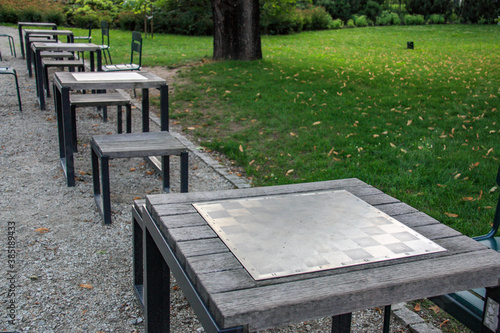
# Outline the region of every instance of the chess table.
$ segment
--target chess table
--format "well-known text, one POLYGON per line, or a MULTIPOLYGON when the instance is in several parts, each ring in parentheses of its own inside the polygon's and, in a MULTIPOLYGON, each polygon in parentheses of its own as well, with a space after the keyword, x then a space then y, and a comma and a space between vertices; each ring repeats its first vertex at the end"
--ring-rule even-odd
POLYGON ((487 287, 486 315, 484 322, 485 332, 498 330, 500 254, 465 236, 412 207, 357 179, 343 179, 333 181, 222 191, 148 196, 145 202, 136 202, 133 209, 134 243, 134 289, 144 311, 147 332, 170 332, 169 302, 170 270, 207 332, 252 332, 318 318, 332 317, 332 332, 348 332, 350 328, 350 312, 382 306, 388 307, 392 304, 481 287, 487 287))

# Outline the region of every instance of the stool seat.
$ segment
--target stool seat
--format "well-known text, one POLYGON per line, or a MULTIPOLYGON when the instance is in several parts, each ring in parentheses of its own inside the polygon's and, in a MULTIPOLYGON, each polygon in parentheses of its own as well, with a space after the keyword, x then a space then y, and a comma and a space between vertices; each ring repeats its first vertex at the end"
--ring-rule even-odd
POLYGON ((161 156, 161 172, 163 183, 163 188, 165 192, 169 192, 170 183, 169 166, 169 155, 180 155, 181 173, 181 192, 188 192, 188 148, 175 138, 167 131, 160 132, 153 132, 133 133, 95 136, 91 138, 92 170, 93 177, 94 197, 97 207, 103 218, 104 224, 111 224, 111 218, 110 189, 109 172, 109 160, 119 158, 146 157, 157 156, 161 156), (99 162, 100 161, 101 169, 99 173, 99 162))
POLYGON ((105 156, 111 159, 118 158, 143 157, 153 156, 178 155, 183 152, 188 152, 187 148, 167 131, 160 132, 128 133, 127 134, 107 135, 100 135, 92 137, 91 142, 92 147, 96 149, 97 153, 101 156, 105 156))

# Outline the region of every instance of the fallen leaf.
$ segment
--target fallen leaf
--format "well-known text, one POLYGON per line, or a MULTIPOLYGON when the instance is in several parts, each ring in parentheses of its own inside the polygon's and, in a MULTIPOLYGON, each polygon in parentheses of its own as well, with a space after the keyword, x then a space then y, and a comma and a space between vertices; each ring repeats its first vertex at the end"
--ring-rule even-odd
POLYGON ((392 143, 390 143, 390 146, 394 148, 396 147, 396 145, 392 143))
POLYGON ((441 310, 441 308, 439 306, 435 305, 434 306, 430 306, 429 309, 430 309, 436 314, 440 312, 441 310))
POLYGON ((243 152, 244 151, 242 145, 240 145, 239 148, 240 152, 243 152))
POLYGON ((149 175, 153 175, 154 174, 154 170, 150 170, 145 172, 147 173, 145 174, 149 175))
POLYGON ((496 187, 492 187, 489 191, 489 193, 491 193, 495 192, 498 188, 495 186, 496 187))
POLYGON ((287 176, 291 174, 294 170, 295 169, 291 169, 289 170, 288 170, 286 174, 287 176))
POLYGON ((439 326, 440 328, 445 325, 449 322, 449 319, 447 319, 443 321, 439 326))
POLYGON ((129 171, 131 172, 136 171, 136 168, 130 168, 129 171))
POLYGON ((420 303, 416 303, 416 305, 414 307, 414 311, 418 312, 422 310, 421 309, 420 303))
POLYGON ((407 126, 411 125, 412 121, 413 120, 408 120, 407 125, 407 126))
POLYGON ((254 160, 253 160, 249 162, 249 165, 251 165, 256 161, 254 160))
POLYGON ((295 133, 291 132, 290 131, 290 135, 293 136, 297 136, 295 133))
POLYGON ((455 218, 459 216, 457 214, 445 212, 445 214, 446 216, 455 218))
POLYGON ((321 121, 317 121, 313 123, 313 127, 314 126, 321 124, 321 121))
POLYGON ((472 201, 475 199, 472 197, 463 197, 462 200, 465 201, 472 201))
POLYGON ((458 174, 454 176, 454 179, 458 179, 461 175, 459 172, 458 174))
POLYGON ((93 289, 92 285, 88 284, 79 284, 79 287, 86 289, 93 289))
POLYGON ((43 234, 49 232, 49 229, 47 228, 39 227, 41 228, 37 228, 35 231, 40 233, 43 234))
POLYGON ((136 200, 140 200, 143 198, 139 197, 134 197, 133 201, 134 199, 134 201, 136 200))

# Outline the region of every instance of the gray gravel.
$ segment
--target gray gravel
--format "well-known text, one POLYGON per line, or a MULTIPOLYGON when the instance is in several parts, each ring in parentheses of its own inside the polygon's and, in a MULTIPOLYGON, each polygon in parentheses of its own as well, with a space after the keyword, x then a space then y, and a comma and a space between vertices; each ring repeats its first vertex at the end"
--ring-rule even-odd
MULTIPOLYGON (((3 59, 2 66, 14 67, 18 72, 24 112, 19 112, 13 78, 5 75, 0 77, 1 100, 0 105, 0 245, 2 249, 0 256, 0 329, 22 332, 144 332, 142 313, 132 291, 132 245, 131 204, 135 198, 143 198, 150 193, 161 193, 161 182, 155 172, 141 159, 113 160, 111 164, 112 213, 113 225, 103 227, 93 199, 89 139, 93 134, 116 133, 116 116, 113 107, 109 111, 109 121, 105 124, 95 108, 84 108, 77 111, 79 140, 78 151, 75 155, 75 168, 78 179, 75 187, 68 188, 59 163, 57 127, 52 98, 48 100, 47 110, 41 112, 35 100, 34 78, 28 78, 25 62, 21 58, 18 48, 18 58, 11 57, 6 38, 0 40, 3 59)), ((194 152, 190 154, 190 191, 210 191, 245 186, 245 182, 235 176, 204 153, 198 151, 195 144, 189 143, 194 152)), ((172 287, 172 332, 199 332, 203 331, 174 280, 172 287)), ((381 331, 381 312, 378 308, 353 314, 353 332, 366 332, 381 331)), ((329 332, 330 319, 320 319, 280 329, 274 329, 266 332, 329 332)), ((179 192, 178 160, 172 157, 172 192, 179 192)), ((392 332, 408 332, 407 324, 397 321, 392 327, 392 332)), ((0 27, 0 32, 14 36, 18 46, 17 29, 0 27)), ((139 130, 140 110, 133 109, 134 131, 139 130)))

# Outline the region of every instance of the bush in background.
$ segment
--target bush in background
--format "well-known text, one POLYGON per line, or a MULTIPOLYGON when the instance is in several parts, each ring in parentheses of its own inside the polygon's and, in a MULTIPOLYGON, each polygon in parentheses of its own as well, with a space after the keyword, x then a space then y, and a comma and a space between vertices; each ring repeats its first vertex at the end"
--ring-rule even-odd
POLYGON ((358 27, 365 27, 369 25, 369 21, 365 15, 357 16, 355 14, 354 20, 355 26, 358 27))
POLYGON ((60 4, 53 1, 43 0, 26 0, 22 1, 10 0, 0 0, 0 21, 8 23, 16 23, 20 21, 41 22, 52 22, 59 25, 65 23, 65 16, 63 8, 60 4))
POLYGON ((404 24, 407 25, 421 25, 425 23, 424 16, 422 15, 412 15, 408 14, 404 16, 404 24))
POLYGON ((432 24, 443 24, 445 23, 445 19, 444 15, 437 14, 433 14, 431 15, 430 16, 428 22, 432 24))
POLYGON ((344 22, 340 19, 335 19, 334 21, 333 19, 332 25, 332 29, 339 29, 343 27, 344 26, 344 22))
POLYGON ((313 2, 315 5, 323 7, 330 15, 334 19, 340 19, 343 21, 348 21, 352 16, 351 8, 349 0, 318 0, 313 2))
POLYGON ((401 19, 400 19, 398 14, 396 13, 391 12, 387 11, 383 11, 380 16, 379 15, 376 19, 376 25, 384 25, 382 26, 391 25, 400 25, 401 23, 401 19))
POLYGON ((356 27, 356 26, 353 19, 349 19, 347 22, 347 26, 348 28, 352 28, 356 27))

